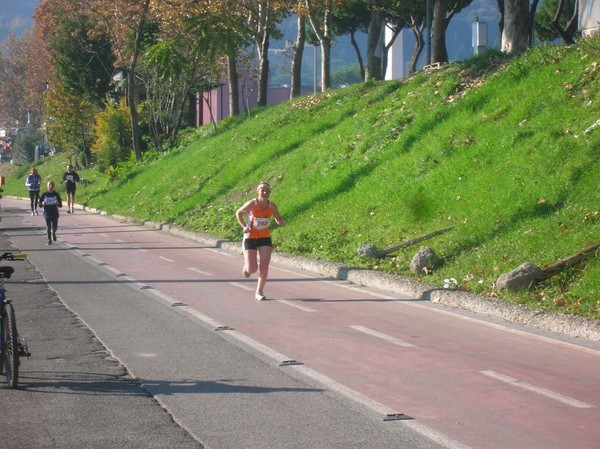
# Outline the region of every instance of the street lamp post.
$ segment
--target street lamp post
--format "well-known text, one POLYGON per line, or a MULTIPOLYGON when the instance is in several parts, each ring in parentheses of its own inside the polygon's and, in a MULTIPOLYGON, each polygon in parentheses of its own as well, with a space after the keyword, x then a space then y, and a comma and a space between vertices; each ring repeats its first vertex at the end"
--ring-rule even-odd
POLYGON ((425 66, 431 64, 431 35, 432 37, 431 28, 432 23, 431 12, 431 0, 426 0, 426 18, 427 40, 426 44, 427 48, 426 62, 425 66))

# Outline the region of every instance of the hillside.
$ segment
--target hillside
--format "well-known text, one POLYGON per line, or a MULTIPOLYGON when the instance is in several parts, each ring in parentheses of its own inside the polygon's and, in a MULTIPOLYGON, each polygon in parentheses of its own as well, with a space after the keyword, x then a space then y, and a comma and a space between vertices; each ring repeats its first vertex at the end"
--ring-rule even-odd
MULTIPOLYGON (((216 131, 208 127, 190 131, 183 146, 167 154, 148 156, 142 165, 126 164, 107 177, 94 170, 80 170, 80 174, 92 182, 78 190, 78 203, 113 213, 170 223, 233 240, 241 238, 234 211, 252 195, 258 180, 269 181, 273 186, 273 197, 288 225, 272 232, 278 251, 411 276, 409 264, 419 245, 400 250, 383 259, 365 259, 356 252, 366 242, 382 249, 451 225, 455 229, 425 242, 443 259, 443 265, 419 280, 441 289, 446 278, 455 278, 461 290, 571 314, 600 317, 600 261, 597 254, 537 286, 534 291, 517 294, 494 291, 493 284, 500 274, 513 270, 526 260, 543 268, 600 241, 600 208, 599 177, 600 129, 583 134, 600 116, 600 36, 573 47, 539 47, 515 60, 493 52, 463 63, 455 63, 405 80, 357 85, 252 111, 251 117, 241 116, 219 123, 216 131)), ((46 178, 60 179, 66 160, 64 153, 41 165, 38 170, 46 178)), ((6 193, 23 196, 23 181, 27 167, 9 177, 6 193)))

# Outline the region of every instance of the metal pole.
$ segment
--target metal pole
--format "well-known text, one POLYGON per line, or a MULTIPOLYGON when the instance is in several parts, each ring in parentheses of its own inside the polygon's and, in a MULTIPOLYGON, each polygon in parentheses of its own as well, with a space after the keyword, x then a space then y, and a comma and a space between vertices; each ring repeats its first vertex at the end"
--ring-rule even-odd
POLYGON ((431 29, 432 22, 431 13, 431 0, 426 0, 426 26, 427 32, 426 39, 427 37, 426 47, 427 45, 426 65, 431 64, 431 34, 432 36, 431 29))
POLYGON ((314 93, 318 92, 317 91, 317 64, 316 49, 316 45, 313 45, 313 68, 314 88, 314 93))

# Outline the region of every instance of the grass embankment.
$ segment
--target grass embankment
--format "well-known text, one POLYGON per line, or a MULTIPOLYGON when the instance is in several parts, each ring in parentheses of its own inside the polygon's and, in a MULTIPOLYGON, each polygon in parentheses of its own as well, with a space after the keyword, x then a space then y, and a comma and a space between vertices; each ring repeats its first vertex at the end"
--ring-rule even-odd
MULTIPOLYGON (((443 266, 420 280, 440 287, 446 278, 456 278, 460 289, 566 313, 600 317, 600 262, 597 254, 537 286, 534 291, 519 293, 494 292, 492 286, 498 276, 528 261, 544 268, 600 240, 600 207, 599 178, 600 128, 584 136, 583 131, 600 117, 600 37, 581 42, 577 47, 538 47, 518 59, 507 61, 497 54, 447 66, 430 73, 420 73, 407 80, 363 84, 306 97, 221 122, 216 133, 207 127, 192 131, 182 147, 136 166, 122 167, 113 181, 93 170, 79 172, 92 183, 78 189, 78 203, 117 214, 165 222, 231 239, 240 239, 240 230, 234 218, 235 209, 252 196, 258 180, 270 181, 274 188, 272 196, 287 222, 287 227, 273 230, 278 251, 411 276, 408 264, 419 246, 409 247, 381 260, 359 258, 358 248, 367 241, 382 249, 441 228, 456 226, 453 231, 424 242, 445 260, 443 266)), ((38 168, 43 176, 60 180, 66 160, 59 155, 38 168)), ((26 167, 8 178, 7 194, 22 195, 26 167)))

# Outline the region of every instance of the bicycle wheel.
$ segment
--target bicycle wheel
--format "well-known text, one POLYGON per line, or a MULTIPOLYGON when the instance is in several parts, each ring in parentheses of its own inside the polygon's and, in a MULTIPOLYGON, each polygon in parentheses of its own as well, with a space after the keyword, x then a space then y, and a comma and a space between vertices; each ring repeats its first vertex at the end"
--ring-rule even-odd
POLYGON ((3 303, 0 309, 0 375, 4 375, 5 355, 4 357, 5 350, 4 337, 5 339, 4 330, 7 325, 7 320, 5 317, 5 308, 3 303))
POLYGON ((16 388, 18 383, 19 358, 18 345, 18 338, 17 334, 15 313, 12 304, 6 302, 5 307, 5 313, 2 317, 2 334, 3 347, 2 354, 3 358, 2 363, 4 364, 6 380, 10 388, 16 388))

